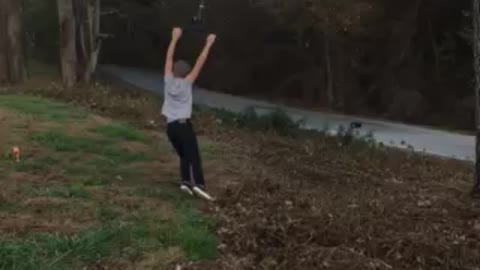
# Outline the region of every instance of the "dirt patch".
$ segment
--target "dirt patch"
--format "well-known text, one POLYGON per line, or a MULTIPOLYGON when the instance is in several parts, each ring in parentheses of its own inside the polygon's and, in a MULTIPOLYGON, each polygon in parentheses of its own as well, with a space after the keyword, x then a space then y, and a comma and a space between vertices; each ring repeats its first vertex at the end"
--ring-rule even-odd
POLYGON ((151 146, 147 145, 143 143, 137 142, 121 142, 119 145, 121 148, 126 150, 132 153, 147 153, 151 152, 151 146))
POLYGON ((3 222, 0 222, 0 231, 4 233, 19 235, 34 233, 39 232, 62 233, 71 234, 76 233, 86 228, 85 224, 79 224, 74 221, 70 219, 66 219, 46 220, 37 216, 28 215, 24 214, 6 215, 0 214, 0 218, 3 222))
POLYGON ((46 197, 36 197, 34 198, 30 198, 25 200, 23 203, 24 206, 29 207, 47 206, 54 207, 64 205, 69 203, 69 200, 64 198, 46 197))
POLYGON ((461 162, 440 160, 392 151, 385 152, 366 148, 342 148, 329 139, 305 138, 301 145, 297 139, 248 135, 237 139, 239 147, 232 151, 231 173, 239 175, 234 186, 227 187, 219 198, 217 207, 212 208, 220 221, 218 232, 222 240, 221 248, 222 256, 217 262, 189 267, 185 269, 344 269, 445 269, 474 269, 480 262, 474 254, 480 251, 479 204, 465 196, 471 186, 472 172, 469 166, 461 162))
POLYGON ((174 155, 163 155, 155 157, 156 161, 146 162, 139 162, 130 166, 134 168, 139 171, 140 171, 145 175, 147 179, 152 180, 156 182, 165 182, 166 178, 172 175, 172 172, 177 172, 178 160, 174 155))
POLYGON ((4 179, 2 181, 2 187, 0 190, 0 202, 7 203, 15 203, 24 200, 23 195, 23 188, 33 182, 38 181, 39 177, 31 175, 27 173, 23 173, 15 172, 14 173, 8 172, 4 179))
POLYGON ((78 136, 85 137, 94 137, 95 135, 91 130, 97 127, 111 124, 112 120, 108 118, 93 114, 90 114, 88 119, 82 120, 81 122, 77 121, 72 121, 63 124, 64 130, 70 135, 78 137, 78 136))
POLYGON ((30 174, 31 173, 17 172, 12 172, 9 176, 10 179, 14 182, 20 183, 35 182, 36 179, 38 179, 38 177, 30 174))
POLYGON ((35 133, 60 127, 63 125, 61 124, 47 121, 43 121, 39 120, 32 116, 27 115, 3 108, 0 108, 0 122, 3 127, 1 132, 0 130, 1 139, 4 146, 10 147, 14 145, 25 148, 25 144, 29 145, 28 144, 25 139, 29 136, 35 133))
POLYGON ((141 209, 142 212, 147 213, 153 216, 160 218, 164 220, 169 220, 173 218, 175 214, 174 207, 167 202, 158 199, 154 199, 137 196, 128 196, 122 195, 115 198, 112 202, 119 207, 120 207, 125 211, 137 211, 141 209))
POLYGON ((204 168, 205 180, 208 187, 208 190, 212 195, 215 194, 215 196, 222 194, 227 188, 242 182, 245 178, 245 174, 240 174, 236 173, 232 168, 224 163, 216 161, 204 161, 204 168))
POLYGON ((55 203, 51 205, 39 203, 37 204, 32 204, 27 208, 28 212, 33 213, 39 219, 43 219, 56 221, 69 220, 74 223, 79 224, 79 226, 89 227, 97 222, 97 217, 96 212, 97 206, 94 201, 85 201, 78 199, 68 198, 68 203, 62 204, 55 203))
POLYGON ((6 154, 10 153, 12 147, 17 145, 20 146, 24 144, 24 138, 17 133, 23 133, 22 128, 27 130, 30 126, 29 119, 23 116, 5 109, 0 108, 0 121, 2 128, 0 131, 0 142, 2 146, 2 152, 6 154))
POLYGON ((175 269, 174 263, 184 258, 183 252, 178 248, 169 248, 169 249, 153 252, 145 255, 143 259, 139 262, 127 269, 130 270, 160 270, 175 269))
MULTIPOLYGON (((158 198, 136 195, 136 189, 143 187, 143 185, 151 185, 151 187, 155 187, 160 183, 155 183, 143 181, 129 182, 124 182, 120 181, 118 184, 113 184, 108 187, 93 187, 89 189, 94 200, 102 202, 102 207, 108 207, 122 215, 127 216, 135 212, 141 212, 148 213, 153 217, 160 217, 166 220, 174 216, 174 207, 170 203, 158 198)), ((145 188, 149 188, 149 186, 145 186, 145 188)))
POLYGON ((93 114, 93 115, 90 116, 89 123, 93 125, 88 127, 92 127, 92 128, 96 126, 107 125, 112 123, 112 120, 98 115, 93 114))

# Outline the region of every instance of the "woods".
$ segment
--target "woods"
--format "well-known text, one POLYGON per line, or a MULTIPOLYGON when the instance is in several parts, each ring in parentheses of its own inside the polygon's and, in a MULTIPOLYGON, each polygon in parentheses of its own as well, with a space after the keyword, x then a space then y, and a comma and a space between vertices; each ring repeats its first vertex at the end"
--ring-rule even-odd
MULTIPOLYGON (((474 127, 474 94, 471 90, 473 75, 471 42, 472 38, 471 5, 470 0, 452 1, 419 0, 403 2, 389 0, 335 1, 320 0, 310 1, 265 0, 253 2, 209 0, 202 13, 206 30, 218 33, 221 38, 215 58, 208 63, 209 67, 199 83, 213 90, 271 100, 291 105, 350 114, 363 115, 471 131, 474 127)), ((22 54, 17 53, 27 46, 31 52, 28 58, 44 59, 58 65, 62 73, 65 86, 71 88, 80 83, 89 83, 94 75, 98 62, 103 63, 158 68, 162 65, 170 28, 175 25, 186 27, 198 10, 199 2, 186 0, 172 1, 124 1, 112 0, 82 1, 36 0, 12 1, 2 0, 3 13, 11 12, 10 29, 10 45, 6 44, 7 37, 5 28, 1 46, 16 53, 2 53, 3 79, 7 78, 6 64, 13 65, 9 70, 18 70, 11 74, 21 74, 22 54), (19 30, 23 21, 15 19, 16 10, 20 11, 23 2, 26 37, 22 37, 19 30)), ((179 56, 193 62, 202 34, 189 32, 179 48, 179 56)))
MULTIPOLYGON (((470 0, 446 1, 421 0, 402 2, 389 0, 335 1, 318 0, 312 1, 263 0, 254 2, 209 0, 203 13, 207 30, 216 32, 222 37, 216 57, 209 64, 208 72, 199 83, 209 88, 234 94, 251 95, 295 105, 313 107, 317 109, 384 117, 397 120, 471 130, 474 119, 473 93, 470 89, 473 76, 471 41, 472 30, 470 0)), ((27 39, 33 57, 59 63, 67 86, 91 81, 97 62, 158 68, 162 65, 169 30, 173 25, 186 26, 197 11, 198 2, 185 0, 173 1, 120 1, 116 0, 88 1, 26 0, 18 2, 4 0, 1 5, 24 2, 27 39), (108 12, 117 16, 100 16, 108 12), (114 38, 103 41, 108 35, 114 38)), ((201 37, 191 32, 179 50, 181 56, 192 61, 201 37)), ((21 36, 19 44, 25 41, 21 36)))
MULTIPOLYGON (((218 33, 221 38, 215 58, 210 61, 208 71, 199 83, 205 87, 224 92, 267 99, 298 106, 343 113, 364 115, 465 130, 473 130, 474 114, 472 83, 473 74, 471 42, 472 30, 470 1, 422 0, 400 2, 391 0, 333 1, 322 0, 308 1, 266 0, 252 2, 209 0, 204 10, 205 29, 218 33)), ((36 58, 47 59, 53 63, 59 63, 67 86, 90 81, 97 62, 159 69, 162 65, 170 28, 175 25, 187 26, 197 11, 199 2, 186 0, 172 1, 124 1, 114 0, 90 1, 24 0, 26 8, 27 33, 35 38, 31 50, 36 58), (108 13, 116 16, 101 16, 108 13)), ((201 34, 191 32, 179 49, 179 55, 192 62, 195 57, 201 34)))
MULTIPOLYGON (((472 60, 472 23, 471 4, 469 0, 451 1, 418 0, 403 2, 389 0, 335 1, 320 0, 309 1, 264 0, 254 2, 209 0, 203 12, 206 30, 218 33, 221 38, 216 55, 199 83, 203 86, 218 91, 266 99, 297 106, 350 114, 363 115, 471 131, 474 127, 474 94, 471 90, 473 77, 472 60)), ((65 86, 71 88, 80 83, 89 83, 94 75, 98 62, 103 63, 158 68, 162 65, 170 28, 175 25, 187 26, 198 10, 198 2, 186 0, 172 1, 126 1, 110 0, 84 1, 34 0, 12 1, 2 0, 2 20, 9 23, 2 24, 2 81, 15 81, 22 78, 22 49, 27 47, 30 53, 27 58, 46 60, 58 66, 62 73, 65 86), (20 31, 24 23, 26 35, 20 31)), ((192 62, 202 34, 190 32, 179 48, 179 55, 192 62)))
POLYGON ((0 0, 0 119, 2 123, 0 170, 0 269, 30 270, 57 269, 298 270, 480 269, 480 249, 480 0, 46 0, 0 0))
MULTIPOLYGON (((456 129, 473 130, 474 114, 472 85, 471 6, 470 1, 443 1, 422 0, 401 2, 388 0, 338 1, 302 1, 268 0, 251 2, 209 0, 205 11, 206 29, 216 32, 222 37, 216 57, 209 64, 208 72, 202 79, 201 84, 208 88, 233 94, 252 96, 322 110, 381 117, 414 123, 443 126, 456 129)), ((196 10, 197 2, 184 0, 168 1, 163 4, 157 1, 121 2, 111 0, 103 2, 105 6, 114 6, 124 16, 104 20, 105 30, 115 34, 115 38, 105 42, 103 61, 114 64, 159 68, 163 62, 162 52, 166 47, 168 29, 173 25, 187 25, 196 10)), ((180 55, 192 61, 196 47, 201 37, 191 34, 180 50, 180 55)))

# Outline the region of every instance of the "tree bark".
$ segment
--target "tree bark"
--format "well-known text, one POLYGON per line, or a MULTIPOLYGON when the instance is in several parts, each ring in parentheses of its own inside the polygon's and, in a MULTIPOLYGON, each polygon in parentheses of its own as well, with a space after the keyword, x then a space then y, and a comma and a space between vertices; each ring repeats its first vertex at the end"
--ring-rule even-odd
POLYGON ((3 83, 7 82, 8 78, 7 57, 8 53, 7 42, 7 33, 6 29, 7 21, 7 7, 6 9, 7 1, 5 0, 0 0, 0 83, 3 83))
POLYGON ((472 195, 478 196, 480 193, 480 12, 479 8, 480 8, 479 0, 473 0, 473 14, 472 12, 474 34, 473 41, 474 59, 475 81, 475 102, 476 136, 476 146, 475 150, 476 158, 475 163, 474 186, 472 193, 472 195))
POLYGON ((21 1, 16 0, 10 0, 10 10, 9 15, 7 18, 8 37, 9 57, 8 56, 9 62, 8 64, 9 68, 10 82, 15 83, 22 81, 24 78, 24 72, 23 57, 22 48, 23 50, 22 38, 21 1))
POLYGON ((76 83, 81 82, 88 84, 90 83, 97 66, 101 43, 100 34, 100 0, 87 1, 83 0, 57 0, 59 13, 61 37, 61 47, 62 75, 64 83, 67 88, 73 87, 76 83))
POLYGON ((22 9, 20 0, 0 0, 0 82, 17 83, 23 80, 25 76, 25 72, 23 60, 22 31, 21 16, 22 9))
POLYGON ((412 55, 412 48, 413 40, 417 31, 416 23, 420 15, 420 10, 425 0, 417 0, 413 1, 396 1, 399 3, 389 8, 386 15, 391 16, 396 14, 399 19, 390 26, 391 30, 385 42, 384 50, 377 54, 377 73, 378 75, 376 85, 381 90, 380 99, 381 110, 388 112, 392 103, 394 103, 393 97, 393 93, 402 87, 402 78, 398 71, 402 65, 408 64, 408 57, 412 55))
POLYGON ((100 48, 100 44, 101 40, 99 39, 100 31, 100 0, 88 1, 78 0, 74 0, 75 6, 75 15, 77 19, 77 36, 78 70, 78 79, 87 84, 91 82, 94 73, 97 65, 100 48))
POLYGON ((99 38, 100 32, 100 15, 101 11, 100 6, 100 0, 96 0, 87 4, 87 9, 86 16, 87 14, 86 27, 87 31, 86 35, 88 39, 85 44, 87 49, 86 53, 87 59, 85 63, 85 69, 83 79, 85 83, 90 83, 92 77, 95 72, 98 61, 98 57, 100 52, 101 44, 101 39, 99 38))
POLYGON ((440 79, 440 56, 439 49, 437 44, 434 30, 432 25, 432 21, 430 18, 428 21, 428 25, 431 42, 432 46, 432 50, 434 58, 435 68, 435 78, 437 81, 437 83, 440 79))
POLYGON ((334 105, 335 101, 334 89, 333 80, 332 67, 330 43, 331 39, 329 31, 329 23, 327 22, 324 27, 324 52, 326 71, 326 80, 327 82, 326 93, 329 109, 332 109, 334 105))
POLYGON ((73 0, 57 0, 60 34, 60 56, 62 77, 63 83, 66 88, 73 88, 77 81, 77 63, 76 40, 76 18, 74 15, 74 5, 73 0))

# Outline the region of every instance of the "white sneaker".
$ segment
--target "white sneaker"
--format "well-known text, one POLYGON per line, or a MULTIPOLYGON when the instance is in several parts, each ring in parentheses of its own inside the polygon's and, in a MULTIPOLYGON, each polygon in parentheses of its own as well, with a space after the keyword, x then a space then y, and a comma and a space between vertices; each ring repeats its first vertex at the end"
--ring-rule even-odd
POLYGON ((192 190, 191 189, 191 188, 186 185, 182 184, 180 187, 181 190, 186 193, 192 196, 194 195, 192 190))
POLYGON ((209 201, 213 201, 214 200, 210 195, 200 188, 196 186, 193 189, 194 192, 199 196, 209 201))

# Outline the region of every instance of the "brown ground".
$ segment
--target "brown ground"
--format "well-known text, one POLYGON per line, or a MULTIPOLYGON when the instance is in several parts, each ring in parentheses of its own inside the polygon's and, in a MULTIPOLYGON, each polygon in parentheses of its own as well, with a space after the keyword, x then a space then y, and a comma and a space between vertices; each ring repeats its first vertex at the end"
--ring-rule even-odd
MULTIPOLYGON (((255 133, 218 125, 212 115, 207 113, 197 116, 196 125, 199 133, 210 141, 226 146, 213 154, 215 158, 205 164, 208 182, 219 201, 205 209, 218 218, 221 256, 216 261, 193 265, 185 263, 182 269, 302 269, 446 269, 471 270, 480 268, 480 203, 467 196, 471 186, 472 170, 469 164, 426 157, 384 149, 371 149, 363 146, 341 147, 332 139, 309 135, 293 138, 280 137, 274 134, 255 133)), ((104 87, 91 91, 83 90, 77 95, 53 87, 45 91, 33 91, 65 101, 73 100, 106 115, 129 120, 141 126, 158 130, 163 128, 158 113, 159 100, 129 92, 115 92, 104 87)))

